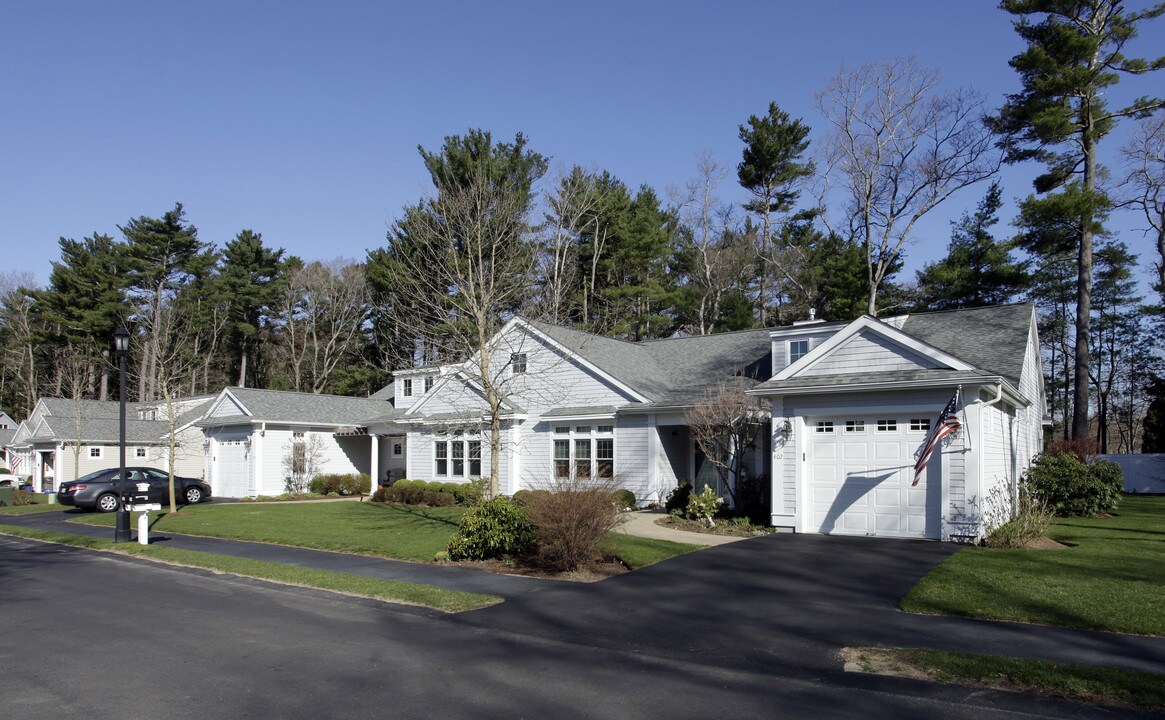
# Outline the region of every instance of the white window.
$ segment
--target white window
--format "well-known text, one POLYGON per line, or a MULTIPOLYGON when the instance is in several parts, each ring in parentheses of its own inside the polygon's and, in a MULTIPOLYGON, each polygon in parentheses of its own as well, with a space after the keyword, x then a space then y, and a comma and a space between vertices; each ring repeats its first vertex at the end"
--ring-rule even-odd
POLYGON ((570 438, 556 438, 552 440, 552 451, 553 473, 555 478, 562 479, 573 477, 585 479, 594 477, 607 478, 614 476, 614 450, 613 425, 586 426, 580 425, 573 428, 567 427, 555 427, 556 434, 570 434, 570 438))
POLYGON ((432 389, 434 382, 434 377, 430 375, 424 378, 424 392, 427 393, 432 389))
POLYGON ((864 420, 847 420, 845 423, 845 432, 865 432, 865 427, 864 420))
POLYGON ((910 420, 910 431, 921 431, 925 432, 930 430, 930 423, 929 419, 923 418, 922 419, 914 418, 910 420))
POLYGON ((809 352, 809 341, 807 340, 792 340, 788 342, 789 364, 794 363, 809 352))
POLYGON ((481 440, 470 440, 457 437, 452 439, 438 439, 434 444, 435 475, 441 477, 481 477, 481 440))
POLYGON ((815 429, 815 433, 834 433, 834 423, 831 421, 817 421, 815 429))
POLYGON ((402 393, 404 397, 412 397, 412 379, 403 379, 402 393))
POLYGON ((514 374, 521 374, 527 372, 527 353, 511 353, 511 369, 514 374))
POLYGON ((877 432, 897 432, 897 424, 896 420, 890 419, 885 420, 877 420, 877 432))
POLYGON ((145 448, 139 448, 141 447, 135 449, 135 458, 144 458, 147 456, 147 452, 145 448))
POLYGON ((89 458, 102 458, 102 447, 90 447, 89 450, 89 458))
POLYGON ((401 457, 403 454, 403 449, 404 443, 399 441, 393 443, 392 448, 392 455, 395 457, 401 457))

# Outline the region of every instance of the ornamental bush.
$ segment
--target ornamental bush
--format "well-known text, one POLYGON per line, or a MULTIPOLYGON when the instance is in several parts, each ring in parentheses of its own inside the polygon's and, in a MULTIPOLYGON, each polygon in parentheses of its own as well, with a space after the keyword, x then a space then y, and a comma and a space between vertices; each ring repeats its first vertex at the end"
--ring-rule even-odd
POLYGON ((549 569, 559 571, 573 570, 600 556, 600 545, 612 531, 626 519, 619 510, 614 478, 587 479, 562 479, 555 482, 552 490, 533 491, 524 498, 526 511, 537 532, 539 563, 549 569))
POLYGON ((1057 516, 1090 516, 1114 511, 1117 507, 1123 487, 1123 478, 1119 466, 1107 461, 1098 461, 1087 465, 1071 453, 1040 456, 1028 471, 1027 480, 1031 485, 1035 497, 1057 516))
POLYGON ((498 496, 482 503, 464 514, 458 533, 449 543, 447 550, 451 559, 486 559, 504 556, 519 556, 528 554, 535 547, 536 539, 535 529, 520 506, 504 496, 498 496))
POLYGON ((691 495, 687 504, 686 511, 689 517, 703 522, 709 527, 715 527, 714 517, 725 500, 715 493, 711 486, 705 485, 701 493, 697 495, 691 495))
POLYGON ((627 489, 619 489, 615 494, 615 501, 616 505, 619 510, 634 510, 637 506, 637 500, 635 494, 631 491, 627 489))

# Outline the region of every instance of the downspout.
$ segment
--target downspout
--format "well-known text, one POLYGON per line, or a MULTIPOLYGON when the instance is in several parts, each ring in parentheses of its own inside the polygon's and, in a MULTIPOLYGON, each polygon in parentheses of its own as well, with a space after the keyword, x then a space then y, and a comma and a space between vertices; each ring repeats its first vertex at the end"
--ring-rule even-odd
MULTIPOLYGON (((1000 402, 1003 396, 1002 383, 996 383, 995 388, 996 396, 992 399, 981 403, 981 407, 979 420, 980 448, 984 448, 984 434, 982 430, 982 424, 984 419, 983 408, 987 408, 1000 402)), ((1009 479, 1009 492, 1012 504, 1012 511, 1014 515, 1017 508, 1018 500, 1018 485, 1016 479, 1013 477, 1009 479)), ((982 493, 983 483, 984 464, 981 460, 978 464, 979 486, 979 492, 982 493)))

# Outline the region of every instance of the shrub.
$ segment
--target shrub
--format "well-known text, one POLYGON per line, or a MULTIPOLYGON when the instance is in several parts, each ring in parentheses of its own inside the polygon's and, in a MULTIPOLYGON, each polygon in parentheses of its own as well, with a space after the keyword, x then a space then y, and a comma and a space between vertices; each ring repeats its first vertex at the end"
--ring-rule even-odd
POLYGON ((631 491, 627 489, 620 489, 615 492, 615 502, 618 509, 623 510, 631 510, 637 508, 637 502, 635 494, 631 491))
POLYGON ((1070 452, 1040 456, 1028 471, 1027 479, 1037 499, 1045 504, 1056 516, 1091 516, 1115 510, 1123 487, 1122 475, 1118 465, 1105 461, 1099 461, 1090 465, 1085 464, 1070 452))
POLYGON ((438 491, 422 491, 422 495, 421 500, 423 504, 433 507, 450 507, 456 504, 454 496, 450 493, 438 491))
POLYGON ((692 485, 690 481, 684 480, 675 488, 670 491, 665 500, 665 509, 670 515, 675 511, 686 512, 692 491, 692 485))
POLYGON ((371 477, 367 474, 352 474, 340 476, 340 484, 339 493, 342 495, 363 495, 368 494, 371 490, 371 477))
POLYGON ((522 489, 513 494, 513 501, 524 507, 534 498, 548 494, 549 491, 542 489, 522 489))
POLYGON ((451 559, 486 559, 509 555, 525 555, 534 548, 536 540, 535 529, 520 506, 503 496, 498 496, 482 503, 468 511, 463 517, 457 534, 450 542, 447 549, 451 559))
POLYGON ((13 500, 13 506, 23 506, 36 504, 36 500, 35 493, 30 490, 18 489, 14 489, 13 500))
POLYGON ((1035 495, 1029 482, 1025 481, 1020 483, 1017 506, 1013 508, 1006 485, 995 485, 988 498, 988 532, 985 543, 988 547, 1001 548, 1021 548, 1046 535, 1054 515, 1044 502, 1035 495))
POLYGON ((705 485, 701 493, 697 495, 690 495, 686 510, 689 517, 703 522, 709 527, 715 527, 714 517, 725 500, 716 495, 711 486, 705 485))
POLYGON ((1095 439, 1090 437, 1079 437, 1071 439, 1058 438, 1052 441, 1045 450, 1044 454, 1050 456, 1068 454, 1073 456, 1082 463, 1087 462, 1089 457, 1096 454, 1097 448, 1095 439))
POLYGON ((563 480, 552 491, 540 490, 530 491, 524 498, 526 511, 537 532, 539 561, 547 568, 559 571, 574 570, 599 555, 599 546, 609 532, 626 520, 620 513, 617 500, 618 493, 611 480, 596 483, 593 479, 586 482, 563 480))

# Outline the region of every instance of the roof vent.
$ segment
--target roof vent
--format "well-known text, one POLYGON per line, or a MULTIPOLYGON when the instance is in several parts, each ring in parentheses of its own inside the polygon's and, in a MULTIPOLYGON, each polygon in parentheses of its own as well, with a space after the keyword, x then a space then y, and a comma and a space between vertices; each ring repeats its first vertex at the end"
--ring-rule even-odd
POLYGON ((799 326, 819 323, 824 321, 816 319, 816 312, 815 308, 810 307, 808 311, 808 320, 793 321, 793 326, 799 326))

